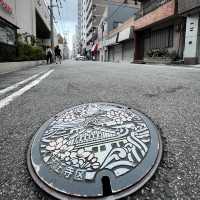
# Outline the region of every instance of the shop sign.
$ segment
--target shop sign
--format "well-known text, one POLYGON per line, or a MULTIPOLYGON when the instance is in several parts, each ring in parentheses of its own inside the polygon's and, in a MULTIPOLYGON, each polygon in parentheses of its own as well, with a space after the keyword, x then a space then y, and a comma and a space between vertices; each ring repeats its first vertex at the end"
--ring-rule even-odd
POLYGON ((133 37, 133 27, 129 27, 119 33, 118 42, 121 42, 125 40, 132 39, 133 37))
POLYGON ((109 46, 113 45, 117 43, 118 34, 108 39, 103 41, 103 46, 109 46))
POLYGON ((12 8, 9 4, 4 1, 6 0, 0 0, 0 5, 7 13, 12 14, 13 9, 12 8))

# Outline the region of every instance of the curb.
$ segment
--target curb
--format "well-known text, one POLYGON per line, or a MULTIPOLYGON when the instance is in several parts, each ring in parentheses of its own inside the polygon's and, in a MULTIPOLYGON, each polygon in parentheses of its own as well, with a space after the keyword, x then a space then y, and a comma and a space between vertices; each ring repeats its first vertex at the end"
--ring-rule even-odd
POLYGON ((0 75, 8 73, 17 71, 19 70, 28 68, 38 66, 44 64, 45 62, 44 60, 41 60, 37 61, 31 61, 15 62, 10 62, 0 63, 0 75))

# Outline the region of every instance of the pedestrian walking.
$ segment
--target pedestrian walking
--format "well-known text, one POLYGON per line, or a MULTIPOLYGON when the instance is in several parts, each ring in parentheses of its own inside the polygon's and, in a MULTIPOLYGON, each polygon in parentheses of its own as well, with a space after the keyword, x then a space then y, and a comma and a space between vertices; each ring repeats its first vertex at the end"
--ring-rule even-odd
POLYGON ((56 65, 57 63, 58 65, 58 61, 61 65, 62 54, 61 56, 61 50, 58 45, 55 47, 54 53, 55 52, 56 65))
POLYGON ((53 55, 52 50, 49 46, 46 51, 46 54, 47 64, 51 64, 52 62, 52 57, 53 55))

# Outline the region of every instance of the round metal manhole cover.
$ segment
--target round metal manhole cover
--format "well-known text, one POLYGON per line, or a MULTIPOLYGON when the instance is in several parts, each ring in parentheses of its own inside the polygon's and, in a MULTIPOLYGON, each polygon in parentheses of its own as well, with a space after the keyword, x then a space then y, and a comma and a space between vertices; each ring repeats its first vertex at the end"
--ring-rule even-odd
POLYGON ((105 103, 91 103, 81 105, 65 110, 45 123, 38 131, 33 139, 28 152, 28 168, 35 182, 44 190, 59 199, 70 199, 93 198, 105 199, 107 197, 117 199, 130 195, 146 183, 153 175, 160 161, 162 152, 162 146, 159 132, 150 120, 142 114, 135 110, 117 104, 105 103))

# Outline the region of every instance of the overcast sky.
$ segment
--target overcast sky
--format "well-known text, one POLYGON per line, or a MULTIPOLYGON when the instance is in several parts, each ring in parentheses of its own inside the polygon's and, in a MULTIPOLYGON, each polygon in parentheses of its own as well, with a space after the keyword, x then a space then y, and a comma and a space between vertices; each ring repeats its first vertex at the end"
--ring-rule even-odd
MULTIPOLYGON (((58 32, 62 34, 68 33, 68 44, 71 51, 72 49, 72 38, 75 33, 75 26, 77 23, 77 8, 78 8, 77 4, 77 0, 61 0, 62 4, 63 4, 63 8, 59 10, 61 10, 61 14, 62 22, 58 14, 58 10, 55 6, 54 11, 55 17, 57 22, 56 25, 58 32)), ((54 4, 56 4, 56 0, 53 0, 54 4)), ((47 1, 48 4, 49 2, 49 0, 45 0, 47 1)))

